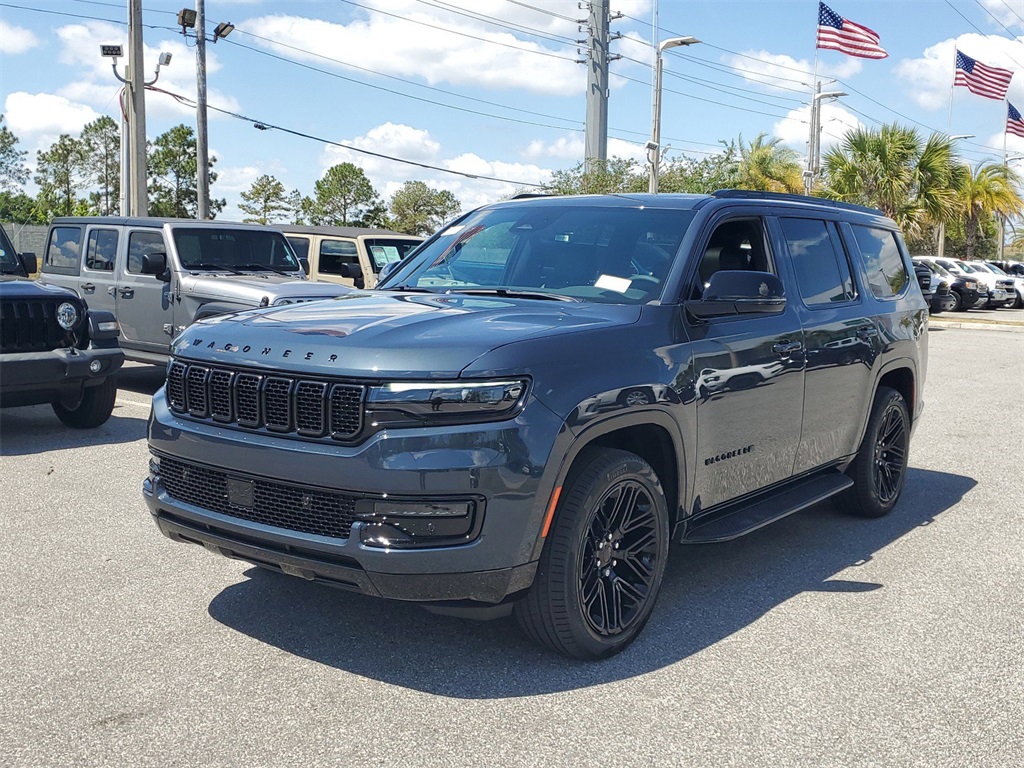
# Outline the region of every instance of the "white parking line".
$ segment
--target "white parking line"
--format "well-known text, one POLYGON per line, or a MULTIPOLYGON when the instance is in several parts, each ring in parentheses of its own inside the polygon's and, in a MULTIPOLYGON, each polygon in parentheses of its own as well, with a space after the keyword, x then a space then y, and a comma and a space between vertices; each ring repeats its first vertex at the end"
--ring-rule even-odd
POLYGON ((116 400, 116 405, 127 405, 139 407, 150 408, 151 404, 151 399, 141 400, 136 400, 127 398, 122 395, 119 395, 116 400))

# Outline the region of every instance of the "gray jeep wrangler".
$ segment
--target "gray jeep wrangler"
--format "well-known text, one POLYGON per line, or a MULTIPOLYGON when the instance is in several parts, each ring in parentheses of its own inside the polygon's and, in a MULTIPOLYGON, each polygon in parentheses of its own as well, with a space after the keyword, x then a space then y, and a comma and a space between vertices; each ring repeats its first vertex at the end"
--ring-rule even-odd
POLYGON ((40 275, 41 282, 69 288, 96 310, 108 310, 116 316, 121 330, 121 345, 128 360, 160 364, 167 362, 172 338, 197 320, 252 308, 283 305, 332 298, 352 290, 342 285, 310 282, 292 248, 280 231, 260 226, 221 222, 154 218, 72 217, 53 219, 49 232, 40 275))

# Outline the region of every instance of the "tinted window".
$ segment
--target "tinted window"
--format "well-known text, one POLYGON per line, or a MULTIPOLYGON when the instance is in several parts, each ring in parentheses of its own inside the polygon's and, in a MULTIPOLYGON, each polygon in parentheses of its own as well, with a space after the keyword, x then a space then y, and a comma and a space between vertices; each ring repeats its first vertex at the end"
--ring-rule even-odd
POLYGON ((0 226, 0 274, 8 274, 21 273, 22 269, 16 252, 4 229, 0 226))
POLYGON ((310 243, 309 238, 303 237, 286 236, 288 241, 299 258, 308 258, 310 243))
POLYGON ((82 232, 81 227, 63 226, 55 226, 51 231, 44 263, 47 269, 53 271, 77 274, 78 270, 82 232))
POLYGON ((824 221, 808 219, 782 218, 780 222, 792 259, 801 295, 805 304, 812 306, 852 300, 854 296, 845 254, 841 253, 837 243, 824 221))
POLYGON ((176 248, 183 268, 191 270, 261 270, 300 271, 299 265, 287 241, 281 233, 257 229, 183 228, 174 227, 173 234, 176 248))
POLYGON ((887 230, 861 226, 851 226, 863 257, 867 282, 872 294, 877 298, 890 298, 901 293, 907 285, 909 278, 894 233, 887 230))
POLYGON ((114 230, 98 230, 94 229, 89 234, 87 242, 85 258, 85 265, 87 269, 101 271, 113 271, 116 257, 118 241, 118 232, 114 230))
POLYGON ((347 240, 329 240, 325 239, 320 242, 318 271, 327 274, 341 274, 343 264, 358 264, 358 254, 356 242, 347 240))
POLYGON ((134 231, 129 235, 129 250, 127 264, 128 272, 135 274, 140 274, 142 270, 142 255, 153 253, 166 253, 163 237, 160 232, 134 231))

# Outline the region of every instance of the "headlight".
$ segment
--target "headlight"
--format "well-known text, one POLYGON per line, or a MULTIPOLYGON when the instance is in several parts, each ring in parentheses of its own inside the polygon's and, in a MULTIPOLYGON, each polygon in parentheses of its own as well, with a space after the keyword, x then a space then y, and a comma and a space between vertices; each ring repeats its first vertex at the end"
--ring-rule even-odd
POLYGON ((79 320, 79 312, 75 305, 68 302, 64 302, 59 305, 56 312, 57 323, 65 330, 70 332, 77 324, 79 320))
POLYGON ((292 299, 285 298, 281 298, 273 301, 273 306, 280 306, 292 304, 292 299))
POLYGON ((372 421, 380 426, 465 421, 496 420, 505 417, 520 407, 525 399, 528 381, 523 380, 502 380, 496 381, 438 382, 396 382, 370 388, 368 394, 368 408, 372 413, 372 421))

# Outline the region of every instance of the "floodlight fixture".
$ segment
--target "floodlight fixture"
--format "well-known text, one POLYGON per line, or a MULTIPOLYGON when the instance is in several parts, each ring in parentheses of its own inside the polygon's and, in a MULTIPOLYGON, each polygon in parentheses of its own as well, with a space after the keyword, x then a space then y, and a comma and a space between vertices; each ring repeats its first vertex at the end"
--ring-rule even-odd
POLYGON ((109 45, 101 44, 101 56, 116 59, 123 56, 123 47, 120 45, 109 45))
POLYGON ((216 43, 218 39, 225 38, 235 29, 234 25, 229 22, 221 22, 216 27, 214 31, 214 37, 213 42, 216 43))
POLYGON ((194 9, 184 8, 178 12, 177 18, 178 24, 183 30, 187 28, 195 28, 197 16, 197 13, 194 9))
POLYGON ((158 59, 158 67, 162 67, 167 66, 171 63, 172 55, 170 52, 161 52, 161 53, 158 59))

